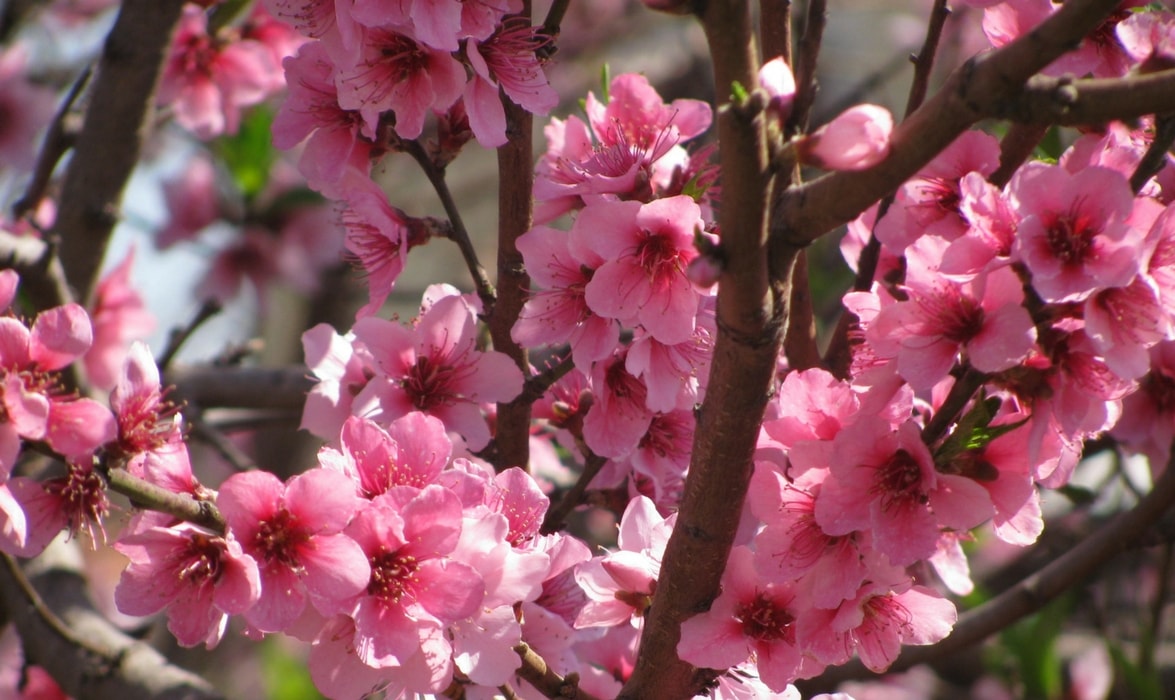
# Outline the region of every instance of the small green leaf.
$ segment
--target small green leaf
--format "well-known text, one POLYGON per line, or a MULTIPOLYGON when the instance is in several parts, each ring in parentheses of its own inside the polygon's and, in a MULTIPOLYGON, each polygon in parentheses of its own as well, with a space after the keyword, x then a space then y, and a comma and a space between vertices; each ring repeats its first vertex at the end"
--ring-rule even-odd
POLYGON ((1130 659, 1117 644, 1107 641, 1107 647, 1114 665, 1115 675, 1123 680, 1129 689, 1129 697, 1139 700, 1163 700, 1164 695, 1161 681, 1156 671, 1148 673, 1144 671, 1134 663, 1130 659))
POLYGON ((610 94, 609 94, 611 79, 609 64, 606 63, 601 66, 601 89, 602 99, 605 104, 610 101, 610 94))
POLYGON ((733 81, 731 88, 732 97, 732 101, 737 105, 745 104, 749 97, 749 94, 745 87, 738 81, 733 81))
POLYGON ((215 149, 240 190, 246 199, 252 199, 263 190, 268 183, 271 167, 277 157, 277 153, 272 144, 271 127, 273 114, 263 106, 249 111, 242 121, 236 134, 217 140, 215 149))
POLYGON ((274 638, 261 645, 262 674, 268 691, 268 700, 321 700, 322 696, 315 687, 303 659, 296 658, 274 638))

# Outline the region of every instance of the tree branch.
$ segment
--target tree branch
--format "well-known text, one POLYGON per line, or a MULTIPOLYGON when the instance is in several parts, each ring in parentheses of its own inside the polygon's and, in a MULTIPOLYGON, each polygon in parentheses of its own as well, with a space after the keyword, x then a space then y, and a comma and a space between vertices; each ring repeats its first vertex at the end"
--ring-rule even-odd
POLYGON ((530 683, 547 697, 552 698, 571 700, 595 700, 592 696, 578 687, 578 678, 570 674, 566 677, 562 677, 550 668, 542 657, 538 654, 525 643, 521 643, 513 649, 522 660, 522 666, 516 671, 517 675, 530 683))
POLYGON ((106 42, 94 82, 92 97, 65 178, 54 232, 61 238, 62 260, 68 281, 84 300, 89 298, 108 243, 118 218, 118 209, 123 189, 138 159, 149 126, 156 87, 175 27, 181 15, 184 0, 125 0, 106 42))
POLYGON ((316 380, 309 376, 307 368, 300 365, 276 367, 186 366, 176 364, 165 374, 164 383, 175 385, 175 399, 188 401, 204 408, 240 408, 301 410, 305 403, 307 393, 314 387, 316 380))
MULTIPOLYGON (((785 273, 769 280, 766 221, 771 192, 765 131, 761 118, 738 105, 722 104, 718 111, 717 127, 720 149, 723 196, 719 221, 726 260, 717 295, 717 335, 706 399, 702 406, 677 522, 664 554, 658 585, 644 628, 635 668, 619 697, 630 700, 650 698, 669 700, 689 698, 701 691, 706 678, 676 656, 681 621, 707 608, 716 595, 737 527, 750 476, 754 446, 775 373, 794 258, 776 270, 785 273)), ((758 69, 757 50, 748 3, 738 0, 710 0, 703 9, 701 19, 713 59, 715 83, 722 102, 728 101, 732 84, 755 85, 758 69)))
POLYGON ((1035 73, 1072 48, 1119 4, 1114 0, 1088 0, 1084 2, 1066 2, 1051 16, 1032 31, 998 50, 973 58, 950 76, 943 88, 894 130, 889 156, 875 167, 860 171, 831 173, 789 191, 780 199, 771 233, 796 246, 806 246, 829 231, 852 220, 873 203, 895 189, 927 163, 977 120, 985 116, 994 116, 1000 103, 1017 100, 1027 82, 1035 73))
MULTIPOLYGON (((533 115, 503 95, 502 99, 508 127, 508 142, 497 150, 499 191, 498 196, 497 286, 498 295, 488 321, 494 349, 510 356, 526 377, 530 372, 527 350, 512 339, 511 332, 523 306, 530 288, 530 279, 516 244, 517 239, 530 229, 532 223, 534 164, 532 139, 533 115)), ((495 437, 496 455, 495 468, 501 470, 516 466, 529 472, 529 445, 532 401, 521 395, 510 402, 497 403, 495 437)), ((519 16, 530 22, 532 5, 526 0, 519 16)))
POLYGON ((11 558, 5 556, 0 569, 0 606, 18 629, 27 661, 43 667, 70 696, 92 700, 123 700, 127 698, 151 698, 155 700, 219 700, 223 697, 196 675, 177 667, 148 645, 126 636, 95 610, 87 594, 87 583, 80 573, 81 561, 73 547, 58 540, 29 565, 27 582, 11 558), (59 621, 69 634, 62 634, 51 618, 59 621))

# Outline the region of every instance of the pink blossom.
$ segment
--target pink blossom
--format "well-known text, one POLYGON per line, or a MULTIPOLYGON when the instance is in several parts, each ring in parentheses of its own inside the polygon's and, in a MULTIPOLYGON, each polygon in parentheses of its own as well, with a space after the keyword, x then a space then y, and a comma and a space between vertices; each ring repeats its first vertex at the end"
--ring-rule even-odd
POLYGON ((1000 268, 961 284, 943 278, 937 266, 946 248, 945 240, 924 237, 907 251, 908 268, 905 287, 909 299, 884 307, 865 335, 880 357, 897 357, 899 373, 917 390, 929 389, 948 374, 960 352, 964 352, 969 363, 982 372, 996 372, 1011 368, 1025 358, 1034 345, 1036 333, 1033 321, 1024 307, 1020 280, 1010 267, 1000 268))
POLYGON ((121 538, 113 547, 131 560, 115 591, 115 601, 120 611, 129 615, 143 616, 166 610, 168 617, 168 628, 182 645, 191 647, 202 643, 210 649, 218 644, 225 630, 228 615, 244 613, 258 600, 261 590, 257 564, 234 539, 218 537, 186 524, 173 528, 153 528, 121 538))
POLYGON ((395 131, 403 139, 414 139, 421 135, 425 118, 429 112, 446 110, 457 100, 466 81, 463 67, 447 52, 422 45, 409 33, 381 28, 367 28, 362 31, 361 54, 353 66, 340 66, 335 78, 340 106, 347 110, 359 110, 371 134, 378 129, 380 113, 390 109, 396 113, 395 131))
POLYGON ((1012 255, 1023 262, 1032 274, 1032 285, 1046 302, 1082 301, 1099 288, 1126 286, 1139 271, 1140 263, 1136 252, 1143 233, 1125 223, 1133 208, 1133 196, 1124 176, 1107 169, 1092 166, 1072 176, 1058 166, 1029 163, 1018 170, 1009 186, 1012 203, 1022 217, 1012 255))
POLYGON ((664 510, 675 509, 681 497, 685 475, 689 465, 696 423, 692 409, 658 414, 653 417, 648 430, 628 458, 640 491, 651 496, 664 510))
POLYGON ((291 478, 284 486, 273 474, 259 471, 235 474, 222 484, 217 502, 233 535, 258 563, 261 580, 261 596, 245 614, 246 620, 263 632, 286 630, 302 613, 308 596, 325 615, 339 611, 340 602, 356 595, 367 586, 370 575, 367 559, 356 543, 341 533, 359 507, 360 501, 345 475, 325 469, 314 469, 291 478))
POLYGON ((190 159, 176 176, 165 179, 162 185, 169 219, 155 237, 155 246, 160 249, 166 249, 178 242, 194 238, 200 231, 209 226, 221 217, 221 206, 216 173, 211 161, 203 156, 190 159))
POLYGON ((481 449, 490 441, 490 432, 478 405, 482 402, 510 401, 522 390, 522 373, 510 358, 496 351, 481 352, 476 349, 477 335, 475 310, 458 294, 443 296, 425 309, 412 328, 371 317, 360 319, 353 328, 356 337, 369 348, 382 374, 363 392, 376 401, 385 419, 394 419, 417 409, 440 418, 451 429, 463 434, 471 449, 481 449))
POLYGON ((345 420, 351 415, 354 398, 374 376, 374 360, 364 346, 355 344, 353 336, 340 336, 329 324, 320 324, 303 333, 302 342, 307 366, 318 380, 308 394, 300 427, 326 440, 335 440, 345 420))
POLYGON ((968 229, 960 207, 962 201, 961 180, 970 173, 975 172, 985 177, 995 171, 999 163, 999 144, 995 138, 981 131, 973 130, 965 132, 938 155, 914 177, 899 188, 894 201, 884 217, 878 222, 875 231, 878 239, 892 251, 899 254, 920 236, 931 235, 954 241, 968 229))
POLYGON ((1170 457, 1170 447, 1175 437, 1175 342, 1163 341, 1152 347, 1149 352, 1151 368, 1147 375, 1140 379, 1138 390, 1123 398, 1122 417, 1112 428, 1111 434, 1133 451, 1147 455, 1153 470, 1161 469, 1167 464, 1170 457))
POLYGON ((386 430, 368 419, 353 417, 346 419, 339 437, 341 444, 340 450, 325 446, 319 453, 319 461, 325 467, 345 474, 352 480, 356 493, 370 500, 396 486, 411 486, 422 489, 435 480, 448 463, 452 450, 452 445, 440 420, 424 413, 412 412, 390 423, 386 430))
POLYGON ((617 551, 581 564, 575 571, 575 580, 588 596, 575 622, 576 628, 593 627, 608 627, 627 622, 637 625, 647 611, 656 588, 663 551, 676 520, 675 516, 661 518, 652 500, 640 495, 629 503, 622 517, 617 551))
POLYGON ((457 496, 439 485, 431 485, 422 490, 399 487, 372 500, 354 519, 345 532, 362 547, 370 563, 371 575, 366 592, 357 598, 352 616, 355 621, 355 649, 361 661, 373 667, 398 666, 410 659, 417 650, 449 656, 449 644, 439 632, 444 626, 473 615, 479 608, 485 595, 485 586, 480 575, 470 567, 449 557, 458 543, 462 526, 462 508, 457 496))
POLYGON ((1156 285, 1144 276, 1139 274, 1129 285, 1102 290, 1087 298, 1084 305, 1085 330, 1095 349, 1103 356, 1108 367, 1124 379, 1139 379, 1150 369, 1149 348, 1172 335, 1172 318, 1162 306, 1156 285))
POLYGON ((816 504, 816 521, 827 534, 837 536, 859 531, 873 533, 873 546, 897 566, 904 566, 933 554, 940 528, 967 530, 991 517, 992 505, 985 489, 966 477, 937 473, 929 451, 922 441, 917 424, 904 422, 895 433, 887 422, 866 415, 837 435, 831 459, 831 477, 823 482, 816 504))
POLYGON ((959 214, 967 226, 963 234, 950 243, 943 255, 939 269, 945 275, 964 279, 986 269, 1001 266, 1008 263, 1017 229, 1019 218, 1012 209, 1005 195, 976 172, 970 172, 959 181, 959 214))
POLYGON ((816 522, 815 503, 828 470, 810 469, 791 483, 768 462, 759 461, 756 465, 747 500, 752 513, 766 525, 755 537, 755 567, 765 582, 782 583, 798 580, 814 606, 821 608, 835 608, 844 600, 854 597, 867 573, 855 535, 832 536, 825 533, 816 522))
POLYGON ((813 657, 805 655, 796 631, 807 609, 804 601, 798 600, 790 584, 764 584, 755 575, 752 552, 747 547, 734 547, 722 578, 721 593, 706 612, 688 619, 681 625, 681 640, 676 649, 681 659, 699 667, 725 669, 755 657, 761 679, 772 691, 783 692, 793 680, 818 674, 824 668, 813 657))
POLYGON ((98 282, 93 297, 93 307, 90 315, 93 325, 93 343, 83 359, 87 377, 94 386, 108 390, 114 386, 127 355, 130 341, 143 339, 155 328, 155 318, 147 309, 138 291, 132 286, 130 276, 134 260, 133 247, 123 261, 98 282))
MULTIPOLYGON (((1115 34, 1115 26, 1132 14, 1130 8, 1144 5, 1146 0, 1126 0, 1083 40, 1076 50, 1068 52, 1050 64, 1042 71, 1047 75, 1059 76, 1069 74, 1081 77, 1091 74, 1095 77, 1114 77, 1124 75, 1130 68, 1130 62, 1115 34)), ((1048 0, 1010 0, 986 8, 984 12, 983 29, 993 47, 1000 47, 1029 32, 1056 11, 1058 5, 1048 0)))
POLYGON ((264 306, 267 298, 266 291, 270 283, 276 279, 279 271, 277 263, 281 244, 268 229, 255 226, 250 226, 240 231, 236 239, 216 254, 208 271, 197 287, 196 294, 199 298, 215 300, 223 304, 231 300, 241 293, 245 280, 249 282, 258 296, 259 303, 264 306))
POLYGON ((654 414, 647 408, 647 390, 643 383, 625 369, 625 359, 623 355, 616 355, 611 359, 595 363, 592 374, 592 391, 594 402, 584 418, 583 437, 590 448, 600 456, 616 458, 623 457, 636 448, 650 425, 654 414))
POLYGON ((465 55, 475 74, 465 88, 464 101, 472 131, 483 146, 491 148, 503 145, 507 140, 505 115, 498 87, 514 102, 533 114, 545 115, 558 104, 558 95, 549 85, 535 52, 543 44, 543 39, 529 23, 513 21, 502 25, 493 35, 483 41, 466 41, 465 55))
POLYGON ((342 198, 346 202, 342 214, 342 223, 346 232, 344 246, 348 254, 362 270, 368 287, 369 301, 356 314, 358 319, 378 311, 394 287, 396 280, 406 264, 408 251, 413 247, 427 242, 428 234, 420 222, 412 221, 401 211, 391 206, 382 190, 368 178, 346 178, 349 185, 342 198))
POLYGON ((1175 66, 1175 15, 1165 11, 1154 11, 1133 13, 1115 26, 1116 38, 1134 63, 1138 64, 1140 72, 1150 72, 1175 66))
POLYGON ((884 107, 868 104, 863 104, 850 108, 800 141, 798 151, 802 161, 827 170, 864 170, 882 161, 889 153, 889 140, 894 126, 892 115, 884 107))
POLYGON ((761 66, 758 73, 758 85, 768 96, 768 110, 781 124, 786 122, 790 114, 796 91, 795 79, 790 67, 781 57, 775 57, 761 66))
POLYGON ((543 290, 531 292, 512 331, 514 341, 528 347, 569 343, 575 365, 583 371, 589 371, 592 363, 609 355, 619 342, 620 327, 616 321, 594 314, 589 308, 583 295, 594 271, 603 261, 589 251, 578 256, 572 253, 570 234, 544 226, 535 226, 520 237, 516 243, 533 283, 543 290))
POLYGON ((208 35, 205 10, 189 4, 184 10, 160 84, 157 99, 160 104, 174 107, 176 122, 202 139, 208 139, 223 133, 235 133, 239 125, 240 108, 258 103, 281 86, 279 70, 272 55, 264 45, 252 40, 232 40, 208 35))
POLYGON ((673 344, 662 343, 649 334, 638 329, 630 346, 626 359, 626 369, 644 382, 648 390, 645 403, 651 411, 668 412, 677 409, 690 409, 703 401, 715 339, 717 334, 712 307, 703 298, 703 309, 699 312, 692 336, 684 342, 673 344))
POLYGON ((304 141, 305 145, 298 160, 298 167, 312 188, 328 194, 345 192, 338 184, 349 168, 365 174, 370 170, 370 158, 377 151, 369 135, 364 133, 362 115, 356 110, 345 110, 339 104, 338 90, 334 78, 335 68, 322 44, 313 41, 302 46, 297 55, 283 61, 288 89, 288 96, 275 116, 272 125, 275 147, 288 151, 304 141))
POLYGON ((690 339, 695 326, 699 295, 685 275, 685 268, 698 254, 693 244, 694 231, 704 228, 698 205, 689 197, 677 196, 641 205, 634 202, 599 202, 588 207, 577 217, 571 233, 577 244, 589 248, 605 260, 585 286, 585 300, 590 309, 599 315, 633 325, 639 323, 658 341, 668 344, 682 343, 690 339))
POLYGON ((106 534, 102 521, 109 511, 105 482, 89 464, 67 464, 65 476, 51 478, 40 481, 25 477, 17 477, 8 482, 7 486, 23 511, 27 522, 27 535, 23 540, 17 537, 0 537, 0 550, 22 557, 38 556, 64 528, 73 536, 85 532, 93 546, 106 543, 106 534))

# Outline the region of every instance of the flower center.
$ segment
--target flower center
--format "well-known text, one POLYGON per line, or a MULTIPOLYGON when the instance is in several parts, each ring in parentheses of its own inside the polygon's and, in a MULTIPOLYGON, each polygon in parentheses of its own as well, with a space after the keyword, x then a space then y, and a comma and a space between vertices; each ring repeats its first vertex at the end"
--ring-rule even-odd
POLYGON ((922 470, 917 461, 905 449, 898 449, 886 464, 878 469, 871 493, 880 496, 882 509, 887 511, 892 507, 901 507, 914 504, 928 504, 928 498, 922 489, 922 470))
POLYGON ((308 534, 297 525, 297 517, 291 514, 287 509, 283 508, 268 520, 261 522, 252 543, 262 553, 267 561, 276 561, 291 568, 298 568, 299 564, 298 550, 309 538, 308 534))
POLYGON ((794 616, 761 593, 758 593, 752 601, 739 605, 734 616, 742 625, 743 634, 748 637, 763 641, 783 640, 794 644, 794 616))
POLYGON ((411 595, 417 581, 415 574, 420 566, 416 558, 410 555, 402 554, 398 551, 390 552, 381 547, 380 551, 371 557, 371 575, 367 591, 370 595, 392 603, 399 603, 405 595, 411 595))

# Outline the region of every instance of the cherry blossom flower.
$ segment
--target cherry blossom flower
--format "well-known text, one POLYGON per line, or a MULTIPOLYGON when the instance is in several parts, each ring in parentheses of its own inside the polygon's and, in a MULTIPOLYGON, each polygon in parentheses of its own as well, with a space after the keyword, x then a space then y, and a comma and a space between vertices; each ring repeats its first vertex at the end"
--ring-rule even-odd
POLYGON ((0 537, 0 550, 22 557, 38 556, 62 530, 68 530, 71 536, 85 532, 93 546, 106 543, 106 535, 102 520, 108 514, 110 505, 106 495, 106 483, 89 464, 67 464, 65 476, 51 478, 40 481, 25 477, 15 477, 8 482, 7 486, 25 514, 28 533, 22 542, 18 538, 0 537))
POLYGON ((1133 207, 1133 196, 1125 177, 1112 170, 1092 166, 1072 176, 1060 167, 1029 163, 1019 169, 1008 186, 1013 205, 1022 217, 1012 255, 1025 263, 1032 275, 1032 285, 1046 302, 1082 301, 1099 288, 1126 286, 1139 271, 1140 263, 1136 251, 1144 233, 1126 224, 1133 207))
POLYGON ((889 154, 889 141, 893 128, 893 117, 884 107, 868 104, 862 104, 848 109, 814 132, 802 138, 797 145, 797 152, 803 162, 829 170, 864 170, 880 162, 889 154))
POLYGON ((223 133, 235 133, 239 125, 240 109, 260 102, 281 87, 280 70, 266 46, 251 40, 230 40, 208 35, 206 12, 198 6, 188 5, 184 10, 158 90, 157 102, 174 107, 176 122, 202 139, 208 139, 223 133))
POLYGON ((158 232, 154 240, 157 249, 166 249, 178 242, 194 238, 198 233, 221 218, 221 205, 216 172, 210 160, 204 157, 194 157, 187 161, 179 173, 164 180, 162 184, 168 218, 167 223, 158 232))
POLYGON ((584 298, 585 289, 596 267, 604 261, 590 251, 573 250, 570 234, 544 226, 535 226, 517 239, 516 244, 534 284, 545 289, 532 292, 522 308, 511 334, 516 343, 529 347, 570 343, 574 364, 586 373, 593 363, 608 356, 619 342, 620 329, 617 321, 592 313, 584 298))
POLYGON ((355 622, 355 649, 362 663, 379 668, 403 665, 418 651, 448 657, 452 650, 440 630, 445 626, 473 615, 480 607, 485 595, 485 583, 474 569, 449 557, 458 544, 462 526, 462 507, 457 495, 438 485, 430 485, 421 490, 399 487, 377 497, 358 513, 345 532, 359 544, 370 562, 371 576, 365 592, 356 599, 352 615, 355 622))
POLYGON ((446 294, 427 307, 412 328, 371 317, 360 319, 353 328, 356 337, 368 347, 381 373, 356 400, 372 399, 386 421, 417 410, 436 416, 464 437, 472 450, 482 449, 490 440, 490 432, 478 405, 482 402, 509 401, 521 391, 522 373, 510 358, 496 351, 482 352, 476 350, 476 319, 473 307, 458 294, 446 294))
POLYGON ((115 601, 120 611, 129 615, 143 616, 166 610, 169 629, 181 645, 190 647, 202 643, 209 648, 216 646, 222 638, 229 615, 244 613, 259 599, 261 588, 256 560, 244 553, 236 539, 215 536, 191 525, 184 524, 173 528, 153 528, 123 537, 113 547, 131 560, 115 590, 115 601))
POLYGON ((758 85, 768 96, 767 111, 782 124, 786 122, 790 114, 796 91, 795 79, 790 67, 781 57, 775 57, 761 66, 758 73, 758 85))
POLYGON ((968 227, 960 208, 962 201, 961 180, 970 173, 975 172, 984 177, 995 171, 999 163, 999 144, 995 138, 981 131, 974 130, 965 132, 938 155, 914 177, 899 188, 893 204, 877 224, 875 232, 879 240, 894 252, 899 254, 920 236, 931 235, 953 240, 962 235, 968 227))
POLYGON ((383 28, 367 28, 362 31, 361 54, 353 66, 340 66, 335 78, 338 89, 339 106, 347 110, 358 110, 362 115, 370 133, 374 134, 378 127, 380 113, 390 109, 396 113, 395 131, 403 139, 414 139, 421 135, 425 118, 430 111, 443 111, 452 105, 460 95, 466 81, 463 67, 447 51, 431 48, 420 43, 406 29, 395 31, 383 28))
POLYGON ((824 666, 805 654, 796 631, 807 607, 796 595, 790 584, 763 584, 755 574, 752 551, 745 547, 734 547, 722 578, 721 592, 708 611, 683 621, 677 651, 681 659, 696 666, 723 670, 753 658, 762 680, 772 691, 783 692, 793 680, 818 674, 824 666))
POLYGON ((937 266, 948 246, 943 239, 928 237, 920 240, 907 251, 908 270, 904 287, 909 299, 882 308, 865 335, 879 357, 897 357, 899 373, 917 390, 929 389, 946 376, 962 350, 971 365, 982 372, 997 372, 1013 367, 1026 357, 1034 345, 1036 333, 1031 317, 1022 305, 1023 293, 1020 280, 1010 267, 1003 267, 961 283, 944 279, 937 266))
POLYGON ((93 294, 93 307, 90 314, 93 325, 93 343, 83 358, 87 378, 96 387, 109 390, 115 385, 128 353, 128 347, 131 341, 142 340, 155 329, 155 318, 147 309, 138 291, 132 286, 130 276, 134 261, 133 247, 124 260, 99 281, 93 294))
MULTIPOLYGON (((1132 14, 1130 8, 1146 5, 1145 0, 1125 0, 1072 51, 1067 52, 1043 70, 1046 75, 1058 76, 1069 74, 1081 77, 1091 74, 1095 77, 1114 77, 1124 75, 1132 66, 1115 33, 1115 26, 1132 14)), ((984 10, 983 29, 993 47, 1001 47, 1030 31, 1056 11, 1058 5, 1048 0, 1009 0, 988 7, 984 10)))
POLYGON ((465 45, 465 55, 475 75, 465 88, 464 101, 471 128, 481 144, 489 149, 506 143, 506 121, 498 86, 514 102, 533 114, 545 115, 558 104, 558 95, 549 85, 535 52, 543 43, 543 39, 528 22, 511 21, 504 24, 492 35, 483 41, 468 40, 465 45))
POLYGON ((300 427, 326 440, 336 440, 340 429, 352 412, 352 405, 355 397, 375 375, 374 359, 362 344, 356 344, 352 335, 341 336, 329 324, 320 324, 303 333, 302 340, 307 366, 318 380, 308 394, 300 427))
POLYGON ((617 458, 625 456, 637 447, 652 421, 654 415, 647 407, 647 389, 641 381, 626 370, 624 356, 617 354, 610 359, 596 363, 592 373, 592 392, 594 400, 583 421, 583 438, 596 454, 606 457, 617 458))
POLYGON ((305 141, 298 163, 299 170, 307 179, 309 186, 328 195, 343 194, 348 190, 338 186, 348 168, 365 174, 369 171, 371 157, 376 151, 369 134, 365 134, 363 118, 359 111, 343 109, 339 104, 338 89, 334 79, 335 68, 322 43, 312 42, 302 46, 297 55, 283 61, 288 91, 288 96, 275 116, 272 125, 275 146, 286 151, 305 141))
POLYGON ((339 449, 324 447, 319 453, 319 462, 325 467, 347 475, 352 481, 357 494, 369 499, 373 498, 396 486, 408 486, 422 488, 434 482, 448 463, 452 452, 452 444, 445 432, 444 424, 438 418, 419 412, 412 412, 390 423, 386 430, 367 418, 349 417, 342 427, 339 449))
POLYGON ((575 580, 588 596, 575 622, 576 628, 595 627, 609 627, 626 622, 638 625, 647 611, 656 588, 663 551, 676 520, 675 514, 665 518, 658 514, 654 501, 639 495, 629 503, 621 520, 617 551, 581 564, 575 571, 575 580))
POLYGON ((245 551, 257 561, 261 580, 261 598, 244 614, 249 623, 265 633, 286 630, 302 613, 308 597, 325 615, 340 611, 340 601, 352 598, 367 586, 370 576, 367 558, 354 541, 342 534, 361 502, 345 475, 327 469, 314 469, 291 478, 284 486, 273 474, 258 471, 235 474, 221 485, 217 502, 230 530, 245 551))
POLYGON ((599 315, 633 325, 639 323, 658 341, 672 345, 689 340, 695 326, 699 295, 685 274, 685 268, 698 254, 693 244, 694 232, 704 228, 698 205, 689 197, 677 196, 641 205, 635 202, 600 202, 587 207, 577 218, 571 232, 576 244, 589 248, 606 261, 596 271, 585 287, 585 300, 589 308, 599 315))
POLYGON ((992 517, 992 506, 986 491, 972 480, 962 476, 937 473, 928 450, 921 440, 919 428, 912 422, 905 422, 894 432, 887 422, 866 415, 836 436, 830 465, 831 476, 823 482, 815 508, 816 521, 827 534, 837 536, 863 531, 873 533, 873 547, 887 556, 895 566, 904 566, 933 554, 940 528, 967 530, 992 517))
POLYGON ((1141 73, 1151 72, 1175 66, 1175 15, 1164 11, 1153 11, 1133 13, 1115 26, 1116 37, 1132 61, 1137 64, 1141 73))

